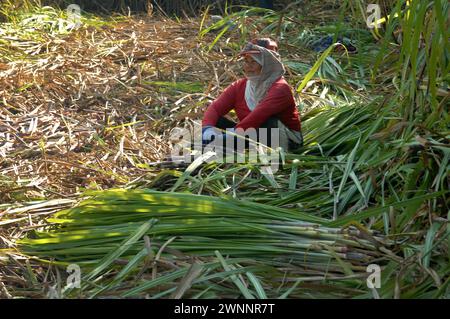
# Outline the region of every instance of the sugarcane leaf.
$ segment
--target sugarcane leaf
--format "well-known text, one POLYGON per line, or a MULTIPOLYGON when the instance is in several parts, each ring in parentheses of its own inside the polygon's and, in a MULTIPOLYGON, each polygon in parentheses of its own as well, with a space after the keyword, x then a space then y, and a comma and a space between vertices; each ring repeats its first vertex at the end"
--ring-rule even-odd
MULTIPOLYGON (((245 298, 250 299, 255 299, 255 298, 241 280, 235 275, 231 275, 230 277, 233 282, 241 292, 245 298)), ((231 269, 229 265, 228 265, 223 257, 220 253, 220 252, 216 250, 215 253, 216 256, 219 260, 223 267, 225 271, 230 271, 231 269)))
POLYGON ((108 253, 105 257, 101 259, 97 266, 88 274, 86 280, 91 280, 98 275, 110 265, 119 257, 130 248, 130 246, 138 241, 157 221, 156 219, 152 219, 149 221, 144 223, 133 233, 121 243, 117 249, 108 253))
POLYGON ((128 276, 131 272, 137 268, 140 262, 144 259, 147 254, 147 250, 144 248, 130 260, 126 266, 115 276, 111 283, 102 288, 97 291, 93 292, 89 298, 93 298, 97 295, 103 292, 111 289, 118 284, 128 276))
MULTIPOLYGON (((450 234, 450 210, 447 215, 447 234, 450 234)), ((447 240, 447 247, 450 248, 450 236, 449 236, 447 240)), ((448 255, 449 265, 450 263, 450 249, 448 251, 448 255)))
POLYGON ((353 180, 364 201, 365 202, 367 203, 367 199, 360 182, 354 171, 351 171, 350 174, 351 179, 353 180))
POLYGON ((230 30, 231 24, 226 24, 223 28, 215 38, 209 46, 208 48, 208 52, 212 50, 212 49, 215 45, 226 32, 227 32, 229 28, 230 30))
POLYGON ((298 167, 295 163, 294 165, 292 165, 290 177, 289 182, 289 189, 291 190, 295 190, 296 188, 298 173, 298 167))
POLYGON ((175 192, 181 185, 188 176, 200 166, 205 162, 209 160, 214 156, 215 156, 215 152, 209 151, 204 153, 195 159, 186 169, 182 175, 177 181, 173 187, 172 186, 171 192, 175 192))
POLYGON ((341 44, 335 43, 328 48, 323 52, 319 58, 315 63, 311 69, 305 76, 303 80, 297 88, 297 92, 301 92, 306 86, 307 84, 312 78, 318 70, 319 68, 325 60, 327 56, 331 53, 334 48, 341 44))
POLYGON ((341 193, 342 192, 349 175, 351 173, 354 160, 358 147, 359 147, 360 139, 358 139, 358 141, 349 156, 347 160, 347 161, 344 173, 339 187, 336 196, 339 201, 341 193))
POLYGON ((186 274, 182 279, 176 289, 173 293, 171 297, 173 299, 180 299, 192 285, 194 280, 200 275, 203 269, 202 265, 194 262, 191 266, 186 274))
MULTIPOLYGON (((174 280, 175 280, 182 277, 187 273, 188 269, 189 268, 183 268, 161 276, 153 280, 147 281, 142 284, 137 286, 137 287, 131 289, 122 294, 122 297, 128 297, 135 296, 142 292, 158 286, 160 285, 167 284, 172 284, 174 280)), ((177 288, 173 288, 171 289, 175 289, 177 288)))
POLYGON ((440 186, 442 187, 445 180, 446 175, 448 176, 450 169, 449 165, 448 165, 450 158, 450 149, 442 149, 444 153, 444 157, 441 162, 439 166, 439 170, 433 182, 433 186, 435 187, 435 191, 438 191, 440 186))
POLYGON ((360 213, 342 217, 334 221, 331 221, 324 224, 330 227, 337 227, 342 226, 352 221, 359 221, 370 217, 374 217, 379 215, 383 213, 390 207, 396 208, 401 207, 405 207, 410 205, 414 205, 416 207, 420 206, 421 203, 426 200, 438 197, 444 194, 446 192, 442 191, 414 197, 410 199, 399 201, 389 204, 385 206, 377 207, 368 209, 360 213))
POLYGON ((261 283, 258 279, 254 274, 250 272, 246 272, 246 274, 250 281, 253 285, 255 289, 256 295, 257 295, 259 299, 267 299, 267 296, 261 283))
POLYGON ((427 233, 424 245, 423 246, 422 252, 423 260, 422 262, 424 267, 429 267, 430 265, 431 253, 433 246, 433 242, 436 233, 440 227, 440 223, 434 222, 431 226, 427 233))
POLYGON ((288 298, 288 297, 297 287, 302 281, 300 278, 299 280, 298 280, 294 283, 292 287, 289 288, 286 292, 281 295, 278 299, 284 299, 288 298))

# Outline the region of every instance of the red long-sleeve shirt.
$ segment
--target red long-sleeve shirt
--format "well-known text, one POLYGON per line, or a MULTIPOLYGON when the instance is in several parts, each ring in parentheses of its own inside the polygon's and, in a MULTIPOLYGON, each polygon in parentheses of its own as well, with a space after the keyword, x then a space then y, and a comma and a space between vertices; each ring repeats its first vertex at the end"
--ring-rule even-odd
POLYGON ((272 116, 276 115, 283 123, 287 127, 296 131, 300 131, 301 127, 299 114, 289 85, 283 77, 281 77, 273 83, 263 100, 257 105, 253 111, 249 109, 245 100, 245 91, 247 79, 246 78, 236 81, 229 86, 224 91, 206 110, 202 124, 204 126, 215 126, 219 118, 234 109, 239 120, 236 128, 241 128, 245 130, 248 128, 258 128, 272 116))

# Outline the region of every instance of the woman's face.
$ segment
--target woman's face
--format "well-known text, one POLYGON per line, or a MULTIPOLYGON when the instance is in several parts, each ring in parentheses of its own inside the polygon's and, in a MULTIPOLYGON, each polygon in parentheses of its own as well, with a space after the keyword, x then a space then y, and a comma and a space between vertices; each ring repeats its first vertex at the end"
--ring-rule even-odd
POLYGON ((244 57, 243 64, 243 69, 246 76, 256 76, 260 74, 262 69, 262 66, 258 63, 249 55, 245 55, 244 57))

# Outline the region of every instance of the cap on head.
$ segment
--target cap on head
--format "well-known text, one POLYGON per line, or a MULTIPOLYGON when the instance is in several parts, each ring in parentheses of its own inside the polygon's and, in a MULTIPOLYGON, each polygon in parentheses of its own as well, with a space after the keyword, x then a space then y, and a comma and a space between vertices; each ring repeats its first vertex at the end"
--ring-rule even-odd
POLYGON ((261 52, 257 50, 253 48, 252 48, 251 44, 266 48, 267 49, 276 52, 278 51, 278 48, 277 43, 273 40, 269 38, 258 38, 250 41, 243 49, 239 54, 240 56, 245 55, 259 54, 261 52))
POLYGON ((276 52, 278 51, 278 47, 277 43, 273 40, 269 38, 258 38, 252 40, 251 43, 265 48, 276 52))

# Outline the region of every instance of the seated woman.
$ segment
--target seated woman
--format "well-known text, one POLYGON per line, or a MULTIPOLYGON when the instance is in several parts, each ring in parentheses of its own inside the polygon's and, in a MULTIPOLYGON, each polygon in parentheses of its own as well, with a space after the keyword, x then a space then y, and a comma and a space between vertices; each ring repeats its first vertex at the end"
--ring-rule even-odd
POLYGON ((292 151, 302 146, 303 141, 299 114, 293 97, 291 88, 284 78, 285 69, 277 52, 277 44, 272 40, 267 38, 255 39, 246 45, 239 55, 244 57, 243 70, 246 77, 236 81, 229 86, 224 91, 206 110, 202 123, 202 138, 204 145, 210 142, 217 136, 217 132, 214 128, 225 130, 232 130, 253 128, 257 130, 265 127, 269 133, 267 145, 270 147, 272 143, 271 139, 278 138, 271 130, 276 133, 279 137, 278 145, 286 151, 292 151), (239 120, 238 124, 223 117, 234 109, 239 120))

